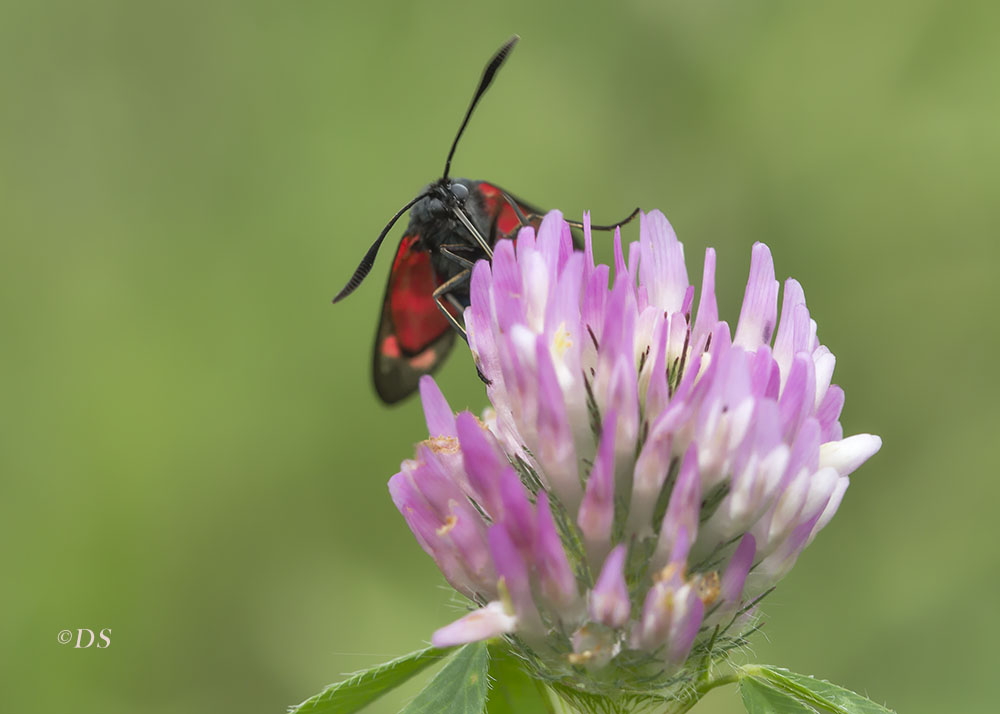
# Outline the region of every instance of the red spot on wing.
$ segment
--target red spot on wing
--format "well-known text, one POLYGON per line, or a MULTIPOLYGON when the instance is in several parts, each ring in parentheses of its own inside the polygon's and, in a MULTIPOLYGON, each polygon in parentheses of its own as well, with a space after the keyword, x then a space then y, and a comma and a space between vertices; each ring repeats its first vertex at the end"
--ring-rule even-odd
POLYGON ((436 363, 440 356, 437 350, 433 349, 428 349, 420 354, 415 356, 409 360, 410 367, 417 370, 430 370, 436 363))
POLYGON ((388 356, 413 355, 421 352, 451 327, 440 311, 432 295, 438 284, 430 258, 430 254, 416 245, 419 239, 418 235, 406 235, 402 240, 393 263, 388 294, 389 310, 396 339, 396 344, 384 344, 383 349, 388 356), (388 353, 395 350, 395 355, 388 353))
POLYGON ((395 334, 389 334, 382 342, 380 348, 382 354, 387 357, 395 359, 399 359, 401 357, 401 353, 398 340, 395 334))

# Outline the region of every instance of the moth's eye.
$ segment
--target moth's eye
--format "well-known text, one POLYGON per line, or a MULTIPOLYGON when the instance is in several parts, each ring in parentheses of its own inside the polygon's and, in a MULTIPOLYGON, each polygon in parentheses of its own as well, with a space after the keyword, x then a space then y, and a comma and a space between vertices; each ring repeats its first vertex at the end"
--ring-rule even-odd
POLYGON ((457 200, 464 201, 468 197, 469 193, 468 187, 460 183, 452 183, 450 186, 451 193, 457 200))

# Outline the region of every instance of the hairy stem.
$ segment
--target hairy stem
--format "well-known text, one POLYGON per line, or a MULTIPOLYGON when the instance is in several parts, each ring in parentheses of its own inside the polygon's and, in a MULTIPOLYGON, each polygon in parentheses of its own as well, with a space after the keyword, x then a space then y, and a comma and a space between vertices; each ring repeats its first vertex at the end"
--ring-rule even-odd
POLYGON ((717 687, 738 682, 742 675, 739 671, 733 673, 703 682, 697 686, 689 697, 683 701, 678 703, 676 707, 668 710, 668 714, 683 714, 691 710, 708 692, 717 687))

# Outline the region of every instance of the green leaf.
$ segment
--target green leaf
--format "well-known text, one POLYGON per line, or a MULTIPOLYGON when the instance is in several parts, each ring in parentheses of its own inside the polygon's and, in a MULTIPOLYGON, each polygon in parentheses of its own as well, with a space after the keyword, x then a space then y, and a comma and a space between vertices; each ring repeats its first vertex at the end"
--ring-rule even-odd
POLYGON ((750 714, 816 714, 816 710, 788 695, 771 687, 760 680, 747 676, 740 681, 740 691, 746 711, 750 714))
POLYGON ((741 687, 749 679, 762 683, 793 699, 825 714, 893 714, 891 710, 861 695, 826 681, 795 673, 783 668, 761 665, 744 667, 745 678, 741 682, 741 687))
POLYGON ((354 673, 346 680, 330 685, 316 695, 289 709, 290 714, 348 714, 358 711, 387 692, 399 686, 429 666, 448 656, 450 652, 435 648, 427 648, 403 656, 372 668, 354 673))
POLYGON ((518 659, 505 650, 498 648, 490 648, 490 661, 489 665, 490 685, 486 714, 552 714, 553 710, 547 693, 542 683, 528 675, 519 664, 518 659))
POLYGON ((489 657, 486 643, 482 642, 464 645, 448 663, 400 714, 479 714, 483 712, 487 696, 488 672, 489 657))

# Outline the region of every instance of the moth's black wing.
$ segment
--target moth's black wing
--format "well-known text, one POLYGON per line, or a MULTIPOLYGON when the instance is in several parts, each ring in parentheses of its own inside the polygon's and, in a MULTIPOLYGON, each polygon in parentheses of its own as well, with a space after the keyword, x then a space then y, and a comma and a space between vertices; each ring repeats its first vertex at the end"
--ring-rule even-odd
POLYGON ((401 401, 417 390, 420 377, 433 372, 441 363, 453 346, 455 333, 447 319, 440 311, 433 297, 438 281, 430 259, 430 254, 420 246, 419 234, 406 234, 402 239, 396 253, 386 288, 373 354, 373 380, 376 391, 384 403, 391 404, 401 401))

